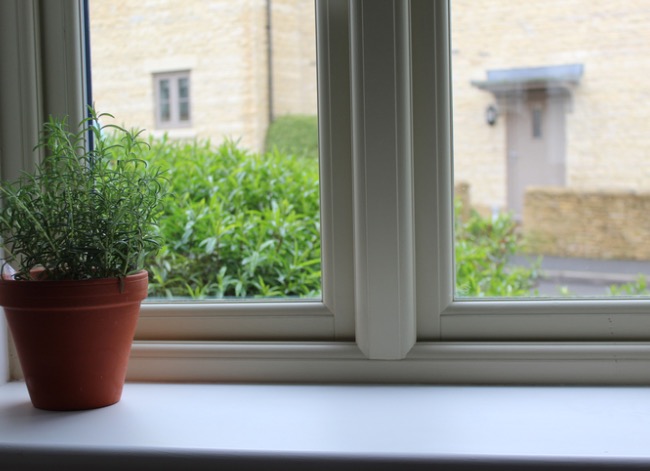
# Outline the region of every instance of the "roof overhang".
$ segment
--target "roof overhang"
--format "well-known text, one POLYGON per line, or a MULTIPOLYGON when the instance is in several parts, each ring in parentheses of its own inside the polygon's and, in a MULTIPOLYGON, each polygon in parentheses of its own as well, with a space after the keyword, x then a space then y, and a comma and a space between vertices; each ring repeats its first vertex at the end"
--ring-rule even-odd
POLYGON ((498 96, 508 95, 526 90, 551 90, 568 91, 580 82, 584 71, 584 64, 568 64, 562 65, 538 67, 503 69, 487 70, 487 80, 481 81, 471 81, 472 85, 480 89, 491 92, 498 96))

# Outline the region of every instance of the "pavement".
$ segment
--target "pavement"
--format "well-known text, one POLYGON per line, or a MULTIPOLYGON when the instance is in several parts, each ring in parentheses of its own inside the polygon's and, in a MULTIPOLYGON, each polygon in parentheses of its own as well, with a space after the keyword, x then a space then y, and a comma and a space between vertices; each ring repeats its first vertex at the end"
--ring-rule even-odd
MULTIPOLYGON (((556 296, 561 295, 566 291, 573 296, 608 296, 608 288, 613 285, 618 285, 635 282, 640 275, 644 275, 650 281, 650 261, 620 260, 602 260, 543 256, 540 270, 541 275, 537 289, 540 296, 556 296)), ((511 265, 518 266, 529 266, 536 261, 536 256, 515 256, 511 261, 511 265)))

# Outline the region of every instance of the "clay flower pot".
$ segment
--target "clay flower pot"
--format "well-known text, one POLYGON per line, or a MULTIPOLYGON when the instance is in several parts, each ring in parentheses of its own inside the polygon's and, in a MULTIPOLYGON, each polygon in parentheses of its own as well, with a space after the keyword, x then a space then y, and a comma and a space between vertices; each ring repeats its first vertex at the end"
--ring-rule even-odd
POLYGON ((0 280, 0 303, 4 308, 10 331, 13 337, 31 400, 36 408, 51 410, 74 410, 98 408, 116 403, 121 397, 131 347, 141 302, 147 295, 148 275, 145 270, 120 280, 116 278, 73 281, 30 281, 0 280))

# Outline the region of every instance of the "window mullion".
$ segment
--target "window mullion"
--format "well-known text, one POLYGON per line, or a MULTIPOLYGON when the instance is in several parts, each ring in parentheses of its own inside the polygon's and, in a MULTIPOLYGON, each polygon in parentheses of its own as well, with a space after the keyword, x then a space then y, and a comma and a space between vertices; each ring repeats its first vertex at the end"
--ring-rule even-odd
POLYGON ((413 178, 411 136, 410 43, 409 38, 409 1, 351 1, 352 87, 355 233, 356 291, 356 338, 360 348, 370 359, 399 359, 406 355, 415 342, 415 315, 413 211, 413 178))

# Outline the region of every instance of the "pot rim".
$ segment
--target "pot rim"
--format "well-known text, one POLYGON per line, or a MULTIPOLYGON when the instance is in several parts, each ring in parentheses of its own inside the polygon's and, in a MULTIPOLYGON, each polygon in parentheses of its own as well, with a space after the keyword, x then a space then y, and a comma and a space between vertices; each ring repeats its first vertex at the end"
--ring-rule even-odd
POLYGON ((108 277, 100 278, 74 279, 68 279, 52 280, 44 279, 20 280, 0 278, 0 285, 5 284, 12 284, 17 283, 35 285, 46 285, 59 284, 63 285, 74 284, 74 285, 81 284, 112 284, 121 279, 124 279, 126 283, 140 280, 141 278, 148 277, 148 272, 145 268, 141 270, 123 277, 108 277))
POLYGON ((0 305, 7 309, 63 309, 80 306, 97 306, 114 303, 117 297, 122 302, 139 302, 145 299, 148 293, 148 273, 145 269, 137 273, 123 278, 103 278, 79 280, 0 280, 0 305))

